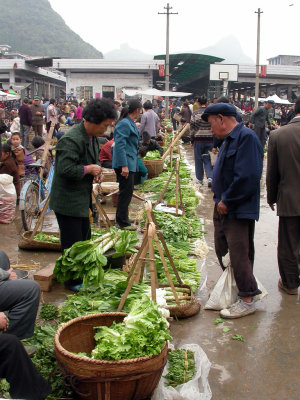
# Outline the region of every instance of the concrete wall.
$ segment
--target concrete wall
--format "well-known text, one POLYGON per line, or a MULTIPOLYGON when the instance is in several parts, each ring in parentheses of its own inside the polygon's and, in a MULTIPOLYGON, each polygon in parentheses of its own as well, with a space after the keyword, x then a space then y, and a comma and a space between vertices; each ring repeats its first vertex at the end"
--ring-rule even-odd
POLYGON ((79 73, 67 71, 66 74, 67 81, 66 86, 66 93, 73 93, 76 97, 76 88, 82 86, 91 86, 93 89, 93 97, 95 97, 95 93, 100 93, 101 98, 103 95, 103 86, 113 86, 115 89, 115 98, 119 89, 126 87, 127 88, 136 88, 147 89, 152 86, 152 70, 148 73, 120 73, 122 74, 114 73, 79 73))

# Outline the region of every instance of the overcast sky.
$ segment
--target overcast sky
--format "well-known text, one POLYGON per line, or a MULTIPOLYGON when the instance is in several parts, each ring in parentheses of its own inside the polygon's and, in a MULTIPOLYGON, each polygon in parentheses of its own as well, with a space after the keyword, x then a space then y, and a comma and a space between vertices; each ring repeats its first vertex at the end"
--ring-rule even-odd
MULTIPOLYGON (((281 54, 300 55, 299 32, 300 0, 200 0, 169 0, 169 4, 178 15, 170 16, 170 52, 189 52, 213 45, 223 37, 234 34, 238 39, 245 53, 255 61, 256 55, 257 10, 259 6, 263 12, 261 16, 261 55, 260 64, 266 63, 266 59, 281 54)), ((68 26, 86 41, 104 53, 119 48, 121 43, 128 43, 130 47, 138 49, 149 54, 165 54, 165 40, 166 16, 157 14, 163 12, 168 1, 157 0, 49 0, 53 9, 60 14, 68 26)))

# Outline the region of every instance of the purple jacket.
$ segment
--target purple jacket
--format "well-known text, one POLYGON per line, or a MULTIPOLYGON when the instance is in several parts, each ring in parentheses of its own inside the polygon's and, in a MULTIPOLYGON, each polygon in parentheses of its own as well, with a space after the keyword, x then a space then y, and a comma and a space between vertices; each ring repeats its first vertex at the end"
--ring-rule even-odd
POLYGON ((20 125, 32 126, 32 116, 30 108, 27 105, 23 104, 19 109, 20 125))

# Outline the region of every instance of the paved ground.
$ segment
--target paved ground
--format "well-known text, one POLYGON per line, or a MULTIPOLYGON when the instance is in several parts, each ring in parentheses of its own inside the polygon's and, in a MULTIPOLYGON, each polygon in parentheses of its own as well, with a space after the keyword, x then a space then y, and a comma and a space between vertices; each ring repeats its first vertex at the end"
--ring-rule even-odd
MULTIPOLYGON (((220 325, 215 326, 214 321, 218 314, 214 311, 202 311, 197 316, 172 323, 171 329, 175 345, 186 343, 198 343, 205 351, 212 364, 209 380, 214 400, 299 400, 300 396, 298 371, 300 360, 300 333, 299 312, 300 302, 298 296, 289 296, 277 290, 278 274, 276 255, 277 227, 277 217, 266 205, 264 180, 262 180, 261 217, 256 226, 255 243, 256 247, 255 274, 268 290, 269 296, 257 304, 258 310, 256 314, 220 325), (236 333, 243 335, 246 341, 244 343, 231 340, 231 336, 236 333), (231 329, 226 335, 222 331, 223 325, 231 329)), ((19 217, 15 222, 9 225, 0 225, 0 248, 7 252, 13 263, 38 263, 44 267, 57 258, 58 253, 20 251, 17 246, 18 238, 21 227, 19 217)), ((204 199, 199 207, 199 213, 205 220, 206 228, 208 232, 206 239, 209 245, 213 248, 212 210, 213 206, 211 192, 203 186, 204 199)), ((205 303, 209 291, 214 285, 221 273, 212 249, 208 256, 206 264, 208 289, 204 289, 201 294, 201 303, 205 303)), ((58 283, 51 293, 44 296, 47 301, 60 302, 69 292, 64 289, 58 283)))

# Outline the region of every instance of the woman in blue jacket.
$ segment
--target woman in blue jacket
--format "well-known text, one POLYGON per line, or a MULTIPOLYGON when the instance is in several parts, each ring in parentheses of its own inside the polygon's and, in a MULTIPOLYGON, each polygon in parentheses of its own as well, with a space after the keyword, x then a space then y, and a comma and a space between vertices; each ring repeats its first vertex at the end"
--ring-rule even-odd
POLYGON ((123 109, 119 120, 114 131, 114 148, 112 162, 112 168, 114 168, 117 175, 117 180, 119 183, 119 194, 116 215, 116 221, 120 228, 125 229, 135 229, 131 225, 128 216, 128 207, 131 201, 134 187, 134 177, 137 170, 138 143, 139 141, 139 132, 134 121, 140 114, 142 106, 141 104, 137 99, 129 100, 128 107, 123 109))

